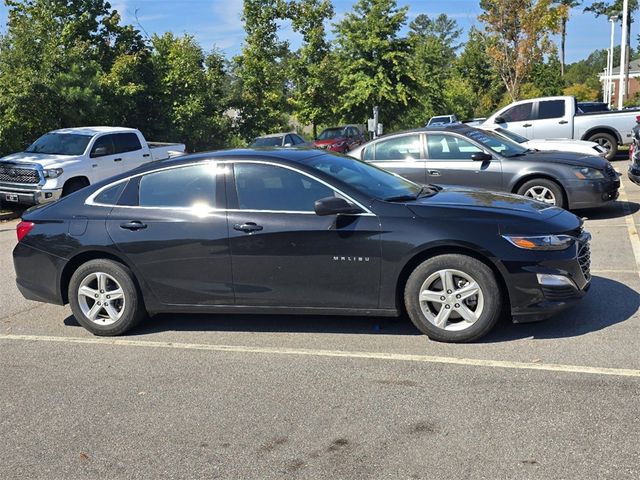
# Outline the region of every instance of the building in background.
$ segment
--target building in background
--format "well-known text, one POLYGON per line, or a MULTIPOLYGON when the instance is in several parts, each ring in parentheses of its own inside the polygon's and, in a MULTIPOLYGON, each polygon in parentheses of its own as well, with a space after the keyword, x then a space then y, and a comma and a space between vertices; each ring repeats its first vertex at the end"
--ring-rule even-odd
MULTIPOLYGON (((632 61, 629 65, 628 82, 628 92, 625 98, 628 99, 633 99, 638 94, 640 94, 640 59, 632 61)), ((612 89, 613 90, 612 97, 614 105, 616 104, 616 100, 618 96, 619 77, 620 73, 620 66, 613 68, 612 89)), ((600 75, 600 80, 603 86, 603 92, 605 88, 606 81, 610 78, 604 73, 600 75)))

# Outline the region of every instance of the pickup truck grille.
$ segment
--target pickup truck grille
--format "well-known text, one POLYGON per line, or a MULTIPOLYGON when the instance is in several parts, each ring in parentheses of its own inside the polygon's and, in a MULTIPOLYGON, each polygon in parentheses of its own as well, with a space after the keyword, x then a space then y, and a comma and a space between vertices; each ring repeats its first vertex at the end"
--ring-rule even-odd
POLYGON ((30 168, 26 168, 3 164, 0 164, 0 182, 27 184, 37 184, 41 179, 37 170, 30 168))

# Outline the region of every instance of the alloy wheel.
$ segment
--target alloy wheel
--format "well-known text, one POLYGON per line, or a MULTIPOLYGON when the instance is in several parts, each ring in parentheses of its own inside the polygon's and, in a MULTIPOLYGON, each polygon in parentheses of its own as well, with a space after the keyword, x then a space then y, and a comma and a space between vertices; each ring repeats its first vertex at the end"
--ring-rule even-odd
POLYGON ((120 319, 125 311, 126 301, 123 289, 116 279, 111 275, 101 272, 95 272, 86 276, 82 281, 78 289, 78 302, 83 314, 92 322, 98 325, 105 326, 112 325, 120 319))
POLYGON ((472 326, 481 317, 484 307, 484 295, 480 286, 470 275, 458 270, 446 269, 435 272, 429 276, 421 286, 419 296, 420 308, 429 322, 440 329, 451 331, 462 331, 472 326))
POLYGON ((535 199, 535 200, 552 205, 556 205, 556 198, 553 192, 549 188, 542 186, 533 186, 527 190, 524 194, 524 196, 535 199))

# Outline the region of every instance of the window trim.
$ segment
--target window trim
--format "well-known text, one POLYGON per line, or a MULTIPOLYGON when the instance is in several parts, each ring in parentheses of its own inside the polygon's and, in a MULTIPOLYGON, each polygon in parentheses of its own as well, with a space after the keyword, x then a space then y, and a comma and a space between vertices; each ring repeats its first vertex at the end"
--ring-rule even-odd
MULTIPOLYGON (((85 205, 103 207, 156 210, 191 211, 192 207, 158 207, 102 204, 95 202, 95 198, 103 191, 120 183, 141 177, 147 174, 188 166, 193 166, 205 164, 213 164, 218 167, 222 165, 230 165, 238 163, 255 163, 275 166, 288 169, 297 172, 322 184, 333 190, 346 199, 363 210, 363 213, 351 214, 347 214, 350 216, 376 216, 373 212, 351 196, 325 181, 299 169, 279 163, 259 160, 241 160, 237 159, 231 160, 217 160, 209 159, 192 163, 179 165, 174 165, 133 175, 108 184, 98 189, 85 200, 85 205)), ((206 212, 228 212, 266 213, 307 214, 316 215, 316 212, 300 211, 283 211, 253 210, 222 208, 211 207, 206 212)), ((223 173, 227 176, 231 170, 229 169, 223 173)))

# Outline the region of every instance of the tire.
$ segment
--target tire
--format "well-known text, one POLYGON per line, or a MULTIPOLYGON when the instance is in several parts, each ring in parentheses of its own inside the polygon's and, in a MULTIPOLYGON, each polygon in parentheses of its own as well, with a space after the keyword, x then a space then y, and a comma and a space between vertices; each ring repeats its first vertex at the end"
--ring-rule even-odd
POLYGON ((614 159, 618 152, 618 143, 616 138, 612 135, 608 133, 603 132, 601 133, 597 133, 589 137, 587 140, 598 143, 601 146, 608 150, 608 154, 604 157, 608 160, 614 159))
POLYGON ((77 269, 72 276, 69 285, 68 296, 73 314, 81 325, 95 335, 102 336, 112 336, 121 335, 132 328, 147 316, 140 292, 136 286, 131 271, 126 267, 114 261, 105 259, 97 259, 86 262, 77 269))
POLYGON ((64 185, 62 192, 61 197, 64 197, 81 189, 89 185, 89 182, 85 179, 79 178, 68 180, 64 185))
POLYGON ((445 254, 428 259, 419 265, 410 275, 404 290, 404 301, 407 312, 413 324, 423 333, 433 340, 454 343, 470 342, 479 339, 491 330, 499 319, 502 309, 502 294, 494 273, 488 266, 475 258, 459 254, 445 254), (445 282, 450 288, 444 288, 445 282), (463 296, 458 300, 458 294, 463 296), (470 288, 475 284, 477 288, 470 288))
POLYGON ((543 178, 535 178, 528 181, 519 187, 516 193, 523 196, 541 201, 550 205, 558 206, 563 208, 567 208, 567 201, 561 187, 554 181, 543 178))

